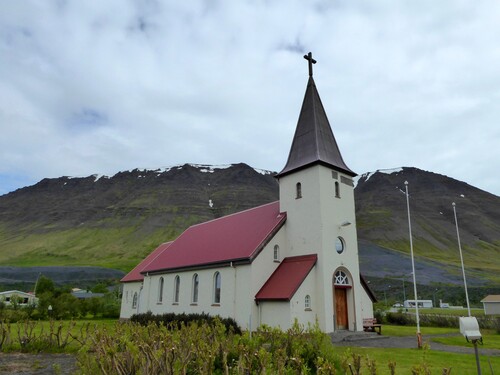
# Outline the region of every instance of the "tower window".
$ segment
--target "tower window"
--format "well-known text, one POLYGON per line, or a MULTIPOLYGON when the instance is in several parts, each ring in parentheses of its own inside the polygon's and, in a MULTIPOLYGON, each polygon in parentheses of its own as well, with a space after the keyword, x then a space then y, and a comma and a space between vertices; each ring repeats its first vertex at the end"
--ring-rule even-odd
POLYGON ((340 186, 338 181, 336 181, 335 184, 335 197, 340 198, 340 186))
POLYGON ((304 301, 304 306, 306 310, 310 310, 311 308, 311 299, 310 295, 306 295, 304 301))
POLYGON ((274 246, 273 259, 275 261, 279 261, 279 246, 277 245, 274 246))
POLYGON ((302 193, 301 184, 299 181, 296 185, 296 199, 298 199, 302 198, 302 193))
POLYGON ((340 254, 344 252, 345 248, 345 242, 343 238, 341 237, 337 237, 335 241, 335 248, 338 254, 340 254))
POLYGON ((348 275, 343 271, 340 270, 335 273, 334 285, 350 285, 348 275))

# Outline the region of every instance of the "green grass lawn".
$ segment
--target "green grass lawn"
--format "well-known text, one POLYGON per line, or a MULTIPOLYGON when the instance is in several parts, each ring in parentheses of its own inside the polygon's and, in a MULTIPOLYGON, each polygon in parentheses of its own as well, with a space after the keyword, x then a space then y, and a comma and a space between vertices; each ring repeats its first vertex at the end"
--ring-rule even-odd
MULTIPOLYGON (((429 341, 424 339, 430 348, 422 350, 414 349, 397 349, 352 347, 345 349, 339 354, 341 358, 351 351, 362 356, 362 369, 361 374, 370 374, 367 359, 375 360, 377 368, 377 374, 391 374, 388 364, 391 361, 396 363, 396 374, 410 374, 413 366, 427 366, 433 374, 440 374, 443 368, 452 368, 452 374, 477 374, 475 356, 471 354, 458 354, 432 350, 433 341, 448 345, 472 347, 459 332, 458 328, 421 327, 421 332, 424 336, 429 335, 457 333, 457 336, 438 338, 433 338, 429 341)), ((500 357, 481 355, 481 349, 500 349, 500 335, 492 330, 481 330, 485 344, 479 346, 480 360, 483 373, 490 373, 490 362, 493 369, 500 368, 500 357)), ((416 326, 409 326, 382 325, 382 335, 399 337, 416 335, 416 326)))
MULTIPOLYGON (((407 349, 359 348, 349 348, 349 350, 362 356, 363 360, 361 370, 361 374, 369 374, 366 357, 376 361, 377 371, 377 375, 382 375, 391 374, 388 364, 390 360, 396 363, 396 374, 411 374, 411 369, 415 366, 426 366, 430 370, 432 374, 441 374, 444 368, 452 368, 452 374, 463 375, 469 375, 477 374, 476 364, 474 355, 470 355, 450 353, 429 350, 407 349)), ((487 357, 483 355, 480 357, 481 367, 484 374, 490 374, 489 360, 493 369, 500 369, 500 357, 487 357)))
MULTIPOLYGON (((500 334, 496 334, 494 330, 480 330, 483 337, 483 344, 478 346, 479 348, 492 349, 496 349, 500 350, 500 334)), ((458 336, 437 338, 433 338, 431 341, 441 343, 446 345, 463 346, 472 347, 471 343, 466 341, 464 337, 462 335, 458 336)))
MULTIPOLYGON (((406 336, 416 336, 416 326, 406 326, 388 325, 384 324, 382 327, 382 334, 385 336, 395 336, 399 337, 406 336)), ((455 328, 426 327, 421 327, 420 331, 424 335, 444 334, 460 332, 455 328)))
MULTIPOLYGON (((62 321, 53 321, 52 324, 48 321, 32 321, 32 325, 24 323, 12 323, 10 333, 11 337, 15 343, 8 351, 21 351, 21 347, 18 342, 17 337, 40 337, 41 335, 56 334, 61 326, 61 333, 60 337, 61 341, 65 340, 67 331, 78 338, 86 334, 86 329, 90 333, 97 329, 101 329, 105 328, 112 331, 118 322, 116 319, 83 319, 72 321, 68 320, 62 321), (73 327, 70 326, 74 323, 73 327)), ((81 346, 78 341, 68 338, 68 345, 64 348, 49 350, 55 352, 73 353, 79 350, 81 346)), ((43 351, 46 350, 42 347, 38 348, 43 351)))

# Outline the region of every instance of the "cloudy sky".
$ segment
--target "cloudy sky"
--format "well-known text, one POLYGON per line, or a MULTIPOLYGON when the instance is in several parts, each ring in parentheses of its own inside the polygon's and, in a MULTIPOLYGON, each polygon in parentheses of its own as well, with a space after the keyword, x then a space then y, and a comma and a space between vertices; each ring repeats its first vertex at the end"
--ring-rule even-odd
POLYGON ((139 167, 152 169, 186 163, 223 164, 243 162, 257 168, 279 171, 285 164, 307 82, 307 62, 301 57, 310 50, 318 62, 314 67, 314 77, 346 164, 359 174, 378 169, 413 166, 456 178, 500 196, 500 2, 493 0, 366 1, 344 0, 302 1, 105 0, 0 1, 0 195, 48 177, 110 174, 139 167))

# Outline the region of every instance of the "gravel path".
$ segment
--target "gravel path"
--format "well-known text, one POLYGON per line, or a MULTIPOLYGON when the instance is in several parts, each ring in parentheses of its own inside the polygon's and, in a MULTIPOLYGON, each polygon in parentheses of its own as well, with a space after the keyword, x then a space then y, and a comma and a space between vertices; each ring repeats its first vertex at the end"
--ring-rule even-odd
POLYGON ((76 369, 76 358, 74 355, 66 354, 38 354, 16 353, 0 353, 0 374, 31 375, 51 375, 55 374, 66 375, 72 374, 76 369))
MULTIPOLYGON (((376 334, 357 334, 355 335, 347 335, 336 337, 338 335, 332 335, 332 343, 337 346, 356 347, 390 348, 416 348, 417 344, 416 337, 412 336, 399 337, 389 336, 380 336, 376 334)), ((431 350, 442 351, 463 354, 474 354, 474 349, 472 345, 468 346, 454 346, 433 342, 431 338, 456 336, 460 336, 459 332, 449 334, 423 335, 423 342, 429 344, 431 350)), ((485 349, 479 344, 479 355, 500 356, 500 349, 485 349)))

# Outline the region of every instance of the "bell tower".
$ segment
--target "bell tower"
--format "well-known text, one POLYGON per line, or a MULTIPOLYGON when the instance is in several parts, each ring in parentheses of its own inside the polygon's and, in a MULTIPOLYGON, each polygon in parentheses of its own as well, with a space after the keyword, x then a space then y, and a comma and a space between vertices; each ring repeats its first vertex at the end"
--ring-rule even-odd
POLYGON ((353 177, 357 176, 344 162, 333 133, 313 78, 313 66, 316 62, 310 52, 303 57, 308 61, 309 75, 307 86, 296 129, 286 165, 278 175, 280 194, 280 212, 287 212, 286 232, 288 251, 291 256, 316 253, 318 257, 316 277, 316 301, 312 302, 317 312, 317 316, 321 329, 327 332, 344 329, 355 331, 362 330, 361 284, 360 280, 354 197, 354 188, 353 177))

